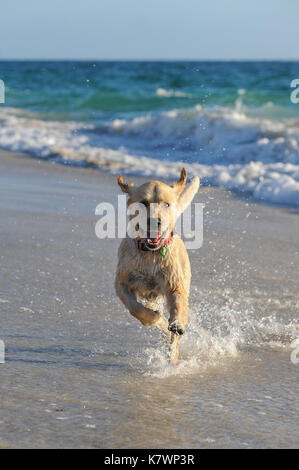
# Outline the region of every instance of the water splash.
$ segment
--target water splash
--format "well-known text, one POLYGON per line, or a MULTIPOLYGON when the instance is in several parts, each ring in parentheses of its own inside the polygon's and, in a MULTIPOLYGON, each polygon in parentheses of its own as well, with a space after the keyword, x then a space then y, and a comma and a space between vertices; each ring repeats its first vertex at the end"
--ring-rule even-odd
POLYGON ((178 375, 200 374, 211 368, 219 366, 227 361, 234 360, 243 354, 258 350, 262 351, 271 349, 284 350, 291 350, 291 343, 299 334, 299 322, 295 320, 288 323, 284 323, 278 320, 275 315, 266 316, 259 319, 254 316, 253 309, 238 310, 230 305, 220 306, 204 300, 196 307, 191 308, 188 330, 180 342, 180 360, 177 366, 173 366, 168 363, 167 348, 163 342, 159 343, 158 347, 148 347, 138 355, 135 365, 143 375, 162 378, 178 375))

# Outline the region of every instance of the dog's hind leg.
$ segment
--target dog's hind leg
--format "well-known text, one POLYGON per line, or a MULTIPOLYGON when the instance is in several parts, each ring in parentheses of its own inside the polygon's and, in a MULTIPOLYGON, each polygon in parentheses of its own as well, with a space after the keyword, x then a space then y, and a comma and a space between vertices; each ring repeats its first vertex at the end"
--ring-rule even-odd
POLYGON ((171 292, 167 294, 168 307, 170 316, 169 319, 169 324, 168 328, 171 332, 171 336, 169 354, 169 359, 171 364, 177 364, 179 356, 179 344, 178 344, 180 336, 184 334, 187 322, 188 316, 188 296, 183 292, 171 292))
POLYGON ((136 296, 134 292, 128 290, 127 286, 118 282, 115 284, 116 291, 120 299, 133 316, 139 320, 144 326, 155 326, 159 328, 166 334, 168 334, 168 324, 167 320, 163 314, 162 316, 159 312, 146 307, 139 302, 137 300, 136 296))
POLYGON ((179 351, 179 340, 180 336, 178 334, 174 333, 172 333, 171 336, 169 352, 169 358, 170 364, 176 365, 178 363, 179 351))

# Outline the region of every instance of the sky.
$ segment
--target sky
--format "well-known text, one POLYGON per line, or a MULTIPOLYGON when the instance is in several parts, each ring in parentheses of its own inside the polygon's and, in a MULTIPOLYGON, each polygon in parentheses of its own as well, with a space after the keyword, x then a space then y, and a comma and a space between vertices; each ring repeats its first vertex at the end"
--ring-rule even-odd
POLYGON ((165 59, 169 60, 182 59, 210 60, 299 59, 299 0, 25 0, 9 0, 0 4, 0 59, 84 59, 89 60, 112 59, 165 59))

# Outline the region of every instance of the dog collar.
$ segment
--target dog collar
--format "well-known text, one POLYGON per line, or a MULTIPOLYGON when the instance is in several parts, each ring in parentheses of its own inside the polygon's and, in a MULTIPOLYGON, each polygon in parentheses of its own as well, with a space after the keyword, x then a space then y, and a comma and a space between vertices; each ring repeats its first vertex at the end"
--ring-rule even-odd
MULTIPOLYGON (((160 247, 159 251, 164 259, 166 258, 168 251, 168 245, 172 239, 173 237, 173 231, 168 238, 164 239, 161 247, 160 247)), ((142 251, 152 251, 153 253, 159 250, 153 250, 148 249, 145 243, 138 238, 135 238, 134 240, 138 249, 142 251)))

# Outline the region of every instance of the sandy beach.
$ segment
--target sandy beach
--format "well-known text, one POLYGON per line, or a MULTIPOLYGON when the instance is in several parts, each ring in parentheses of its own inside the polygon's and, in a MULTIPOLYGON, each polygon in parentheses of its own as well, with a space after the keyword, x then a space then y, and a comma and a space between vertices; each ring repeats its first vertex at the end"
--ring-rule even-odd
MULTIPOLYGON (((176 368, 168 366, 162 339, 155 329, 142 327, 123 307, 114 292, 114 277, 119 239, 99 240, 95 234, 95 206, 102 201, 116 203, 119 192, 115 176, 93 169, 72 167, 0 150, 1 270, 0 301, 0 338, 6 345, 6 363, 0 365, 0 447, 155 448, 203 448, 218 447, 265 448, 298 446, 298 389, 299 367, 290 361, 291 343, 299 334, 298 311, 298 256, 299 210, 261 204, 220 188, 202 187, 195 200, 204 203, 204 239, 202 249, 189 251, 192 269, 189 327, 181 343, 181 360, 176 368)), ((145 178, 129 178, 137 184, 145 178)))

